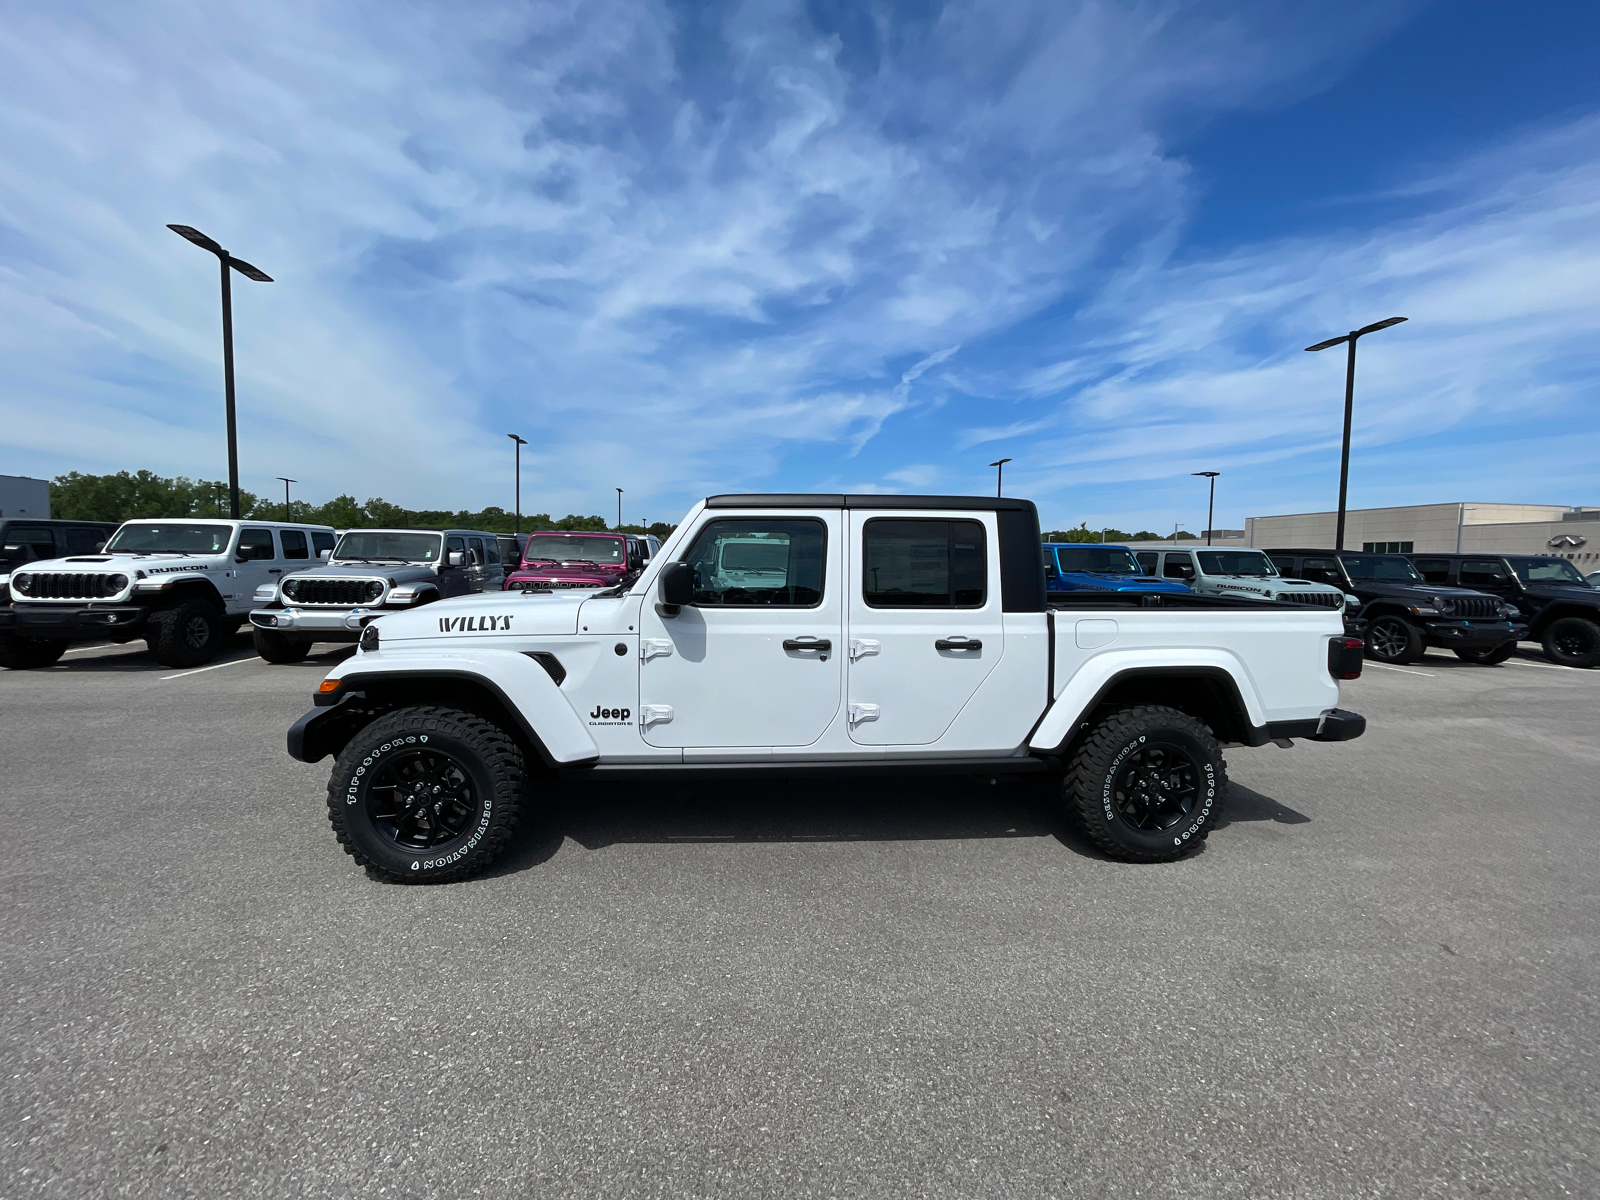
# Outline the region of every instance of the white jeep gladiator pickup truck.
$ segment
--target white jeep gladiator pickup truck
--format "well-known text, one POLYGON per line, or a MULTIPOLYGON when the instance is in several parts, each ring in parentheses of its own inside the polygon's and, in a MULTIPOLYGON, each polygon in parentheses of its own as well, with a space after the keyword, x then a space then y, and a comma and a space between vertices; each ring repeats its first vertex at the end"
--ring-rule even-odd
POLYGON ((1333 609, 1246 598, 1091 593, 1048 607, 1036 510, 1028 500, 922 496, 722 495, 698 503, 635 581, 604 590, 504 593, 443 600, 419 610, 383 615, 365 627, 357 652, 322 681, 313 708, 288 732, 289 754, 308 763, 336 755, 328 792, 329 818, 343 847, 375 876, 402 881, 458 879, 489 864, 541 789, 564 780, 748 772, 1057 773, 1067 807, 1106 853, 1136 862, 1176 859, 1200 842, 1218 818, 1227 783, 1220 745, 1357 738, 1365 719, 1338 708, 1339 680, 1359 675, 1363 650, 1333 609))

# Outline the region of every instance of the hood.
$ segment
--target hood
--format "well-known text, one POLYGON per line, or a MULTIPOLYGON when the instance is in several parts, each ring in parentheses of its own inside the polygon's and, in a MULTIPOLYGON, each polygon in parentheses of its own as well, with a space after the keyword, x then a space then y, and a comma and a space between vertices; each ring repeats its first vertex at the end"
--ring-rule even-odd
POLYGON ((1561 599, 1568 599, 1587 604, 1600 604, 1600 589, 1588 584, 1549 582, 1536 582, 1525 585, 1527 591, 1542 598, 1561 599))
POLYGON ((398 583, 434 577, 435 573, 431 566, 397 562, 382 563, 340 562, 298 569, 286 574, 285 578, 350 578, 369 579, 373 578, 392 579, 398 583))
POLYGON ((579 609, 588 598, 587 594, 526 594, 519 592, 492 592, 449 598, 408 611, 386 613, 376 620, 382 642, 433 639, 467 643, 482 639, 577 633, 579 609))

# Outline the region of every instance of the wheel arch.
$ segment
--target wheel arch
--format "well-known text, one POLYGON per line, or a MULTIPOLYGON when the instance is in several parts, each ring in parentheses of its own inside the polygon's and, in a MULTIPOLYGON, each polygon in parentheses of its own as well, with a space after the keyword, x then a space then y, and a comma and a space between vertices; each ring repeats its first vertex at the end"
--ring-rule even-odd
POLYGON ((1069 754, 1100 713, 1113 709, 1141 705, 1158 705, 1177 709, 1207 724, 1219 741, 1258 746, 1270 740, 1264 721, 1258 724, 1251 711, 1261 706, 1247 680, 1242 689, 1238 675, 1220 662, 1149 666, 1128 665, 1117 668, 1101 679, 1076 690, 1071 683, 1051 707, 1028 742, 1032 750, 1051 754, 1069 754))
POLYGON ((185 579, 174 582, 171 588, 161 591, 151 611, 157 611, 173 608, 189 600, 202 600, 215 608, 220 615, 226 615, 226 605, 214 583, 208 579, 185 579))
POLYGON ((1541 639, 1546 629, 1556 621, 1565 618, 1575 618, 1587 621, 1592 624, 1600 625, 1600 611, 1595 608, 1567 602, 1556 602, 1539 611, 1530 622, 1529 637, 1534 640, 1541 639))

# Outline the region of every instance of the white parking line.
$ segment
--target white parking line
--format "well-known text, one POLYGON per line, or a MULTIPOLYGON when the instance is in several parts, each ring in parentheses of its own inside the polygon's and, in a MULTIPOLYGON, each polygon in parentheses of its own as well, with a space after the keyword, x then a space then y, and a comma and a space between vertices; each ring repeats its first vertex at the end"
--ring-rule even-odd
POLYGON ((1374 662, 1369 662, 1368 665, 1397 672, 1427 677, 1438 677, 1433 673, 1410 670, 1374 662))
POLYGON ((180 678, 194 674, 214 670, 241 663, 261 661, 257 658, 242 658, 237 660, 233 660, 171 675, 160 677, 163 681, 180 678))
POLYGON ((1563 666, 1556 664, 1545 664, 1530 662, 1524 660, 1508 659, 1507 663, 1511 665, 1530 667, 1537 669, 1548 669, 1562 671, 1572 671, 1581 669, 1563 666))

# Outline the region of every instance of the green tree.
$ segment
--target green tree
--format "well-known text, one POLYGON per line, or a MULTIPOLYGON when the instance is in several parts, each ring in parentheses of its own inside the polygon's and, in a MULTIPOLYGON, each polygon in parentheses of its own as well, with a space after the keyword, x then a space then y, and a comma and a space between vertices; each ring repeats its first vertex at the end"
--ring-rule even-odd
MULTIPOLYGON (((92 476, 72 471, 51 481, 51 512, 59 519, 74 520, 120 521, 136 518, 227 516, 227 496, 224 484, 220 500, 213 481, 158 476, 147 470, 92 476)), ((241 514, 254 515, 261 502, 255 494, 240 490, 241 514)))

